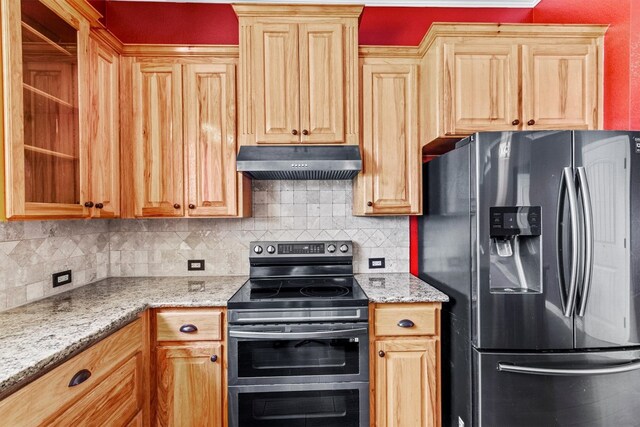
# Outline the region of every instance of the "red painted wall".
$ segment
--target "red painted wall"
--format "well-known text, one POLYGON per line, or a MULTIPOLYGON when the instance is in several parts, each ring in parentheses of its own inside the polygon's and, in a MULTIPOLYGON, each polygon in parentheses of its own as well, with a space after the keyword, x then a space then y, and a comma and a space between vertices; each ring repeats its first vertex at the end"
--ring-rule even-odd
POLYGON ((636 130, 640 130, 640 30, 640 1, 636 0, 631 0, 631 18, 630 27, 631 31, 630 42, 630 88, 629 92, 631 96, 630 103, 630 128, 636 130))

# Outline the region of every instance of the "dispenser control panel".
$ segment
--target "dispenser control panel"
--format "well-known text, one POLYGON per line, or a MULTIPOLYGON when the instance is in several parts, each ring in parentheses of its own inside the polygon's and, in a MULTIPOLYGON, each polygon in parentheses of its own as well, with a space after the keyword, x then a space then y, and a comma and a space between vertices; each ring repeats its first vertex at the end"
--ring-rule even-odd
POLYGON ((509 237, 518 235, 523 236, 539 236, 541 233, 541 208, 538 206, 528 206, 526 207, 516 206, 510 207, 490 207, 490 237, 509 237))

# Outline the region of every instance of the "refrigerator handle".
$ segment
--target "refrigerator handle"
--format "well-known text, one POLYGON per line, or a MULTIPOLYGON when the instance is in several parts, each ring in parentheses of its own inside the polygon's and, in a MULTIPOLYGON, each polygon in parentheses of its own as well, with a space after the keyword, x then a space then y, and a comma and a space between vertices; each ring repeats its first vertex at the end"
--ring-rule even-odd
POLYGON ((568 293, 565 306, 563 308, 563 313, 565 317, 572 317, 574 311, 578 285, 579 258, 580 252, 580 241, 578 205, 577 195, 572 167, 565 167, 563 170, 563 176, 569 201, 572 241, 571 245, 572 249, 571 262, 571 275, 569 285, 568 293))
POLYGON ((584 167, 577 167, 578 184, 580 189, 585 227, 585 259, 583 277, 582 281, 583 285, 579 306, 577 313, 580 317, 584 316, 589 295, 592 280, 593 262, 593 246, 594 236, 593 232, 594 226, 590 193, 586 172, 584 167))
POLYGON ((640 369, 640 360, 635 359, 626 363, 594 368, 548 368, 529 366, 522 366, 502 363, 498 363, 497 370, 503 372, 537 375, 554 376, 585 376, 609 374, 621 373, 633 371, 640 369))

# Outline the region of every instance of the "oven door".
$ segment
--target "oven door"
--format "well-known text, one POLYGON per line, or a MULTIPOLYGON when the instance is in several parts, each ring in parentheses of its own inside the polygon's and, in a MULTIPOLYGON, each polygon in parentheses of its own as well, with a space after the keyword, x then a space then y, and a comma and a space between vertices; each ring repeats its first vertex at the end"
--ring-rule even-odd
POLYGON ((290 383, 349 382, 368 382, 369 377, 368 358, 368 323, 352 323, 348 324, 271 325, 252 326, 240 325, 230 325, 228 330, 229 342, 229 385, 266 385, 290 383))
POLYGON ((229 427, 300 427, 369 427, 369 392, 368 383, 351 383, 325 384, 306 384, 259 386, 237 386, 229 387, 229 427))

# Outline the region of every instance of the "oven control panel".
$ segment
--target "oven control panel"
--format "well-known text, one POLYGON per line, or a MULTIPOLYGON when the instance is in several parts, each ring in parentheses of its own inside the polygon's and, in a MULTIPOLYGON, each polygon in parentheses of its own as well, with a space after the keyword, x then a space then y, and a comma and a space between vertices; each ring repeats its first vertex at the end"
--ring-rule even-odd
POLYGON ((250 257, 269 257, 306 256, 352 256, 353 252, 353 243, 350 241, 325 241, 303 242, 272 242, 267 241, 263 242, 251 242, 250 247, 251 252, 250 257))

